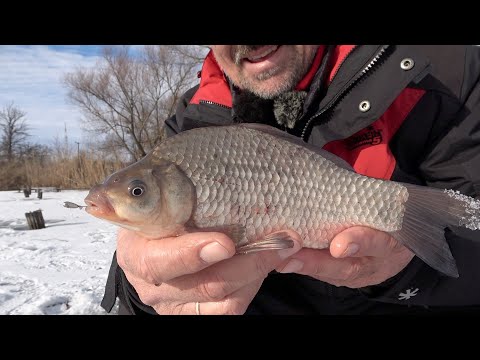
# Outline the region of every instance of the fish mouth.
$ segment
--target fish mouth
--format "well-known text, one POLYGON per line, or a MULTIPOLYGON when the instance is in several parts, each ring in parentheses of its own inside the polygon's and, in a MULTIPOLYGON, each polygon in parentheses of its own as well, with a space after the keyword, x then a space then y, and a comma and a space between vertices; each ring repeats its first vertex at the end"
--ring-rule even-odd
POLYGON ((88 195, 84 200, 85 204, 87 204, 85 211, 90 214, 97 217, 106 219, 110 219, 116 217, 115 211, 111 203, 103 192, 93 192, 88 195))

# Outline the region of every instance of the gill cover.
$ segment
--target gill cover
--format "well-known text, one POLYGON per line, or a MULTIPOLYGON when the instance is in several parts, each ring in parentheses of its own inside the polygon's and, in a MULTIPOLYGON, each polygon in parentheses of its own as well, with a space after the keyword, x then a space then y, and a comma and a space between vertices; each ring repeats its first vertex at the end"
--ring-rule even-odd
POLYGON ((174 225, 172 224, 185 225, 191 218, 196 205, 196 190, 194 184, 176 164, 160 158, 152 168, 152 176, 156 179, 160 192, 162 216, 165 225, 174 225))

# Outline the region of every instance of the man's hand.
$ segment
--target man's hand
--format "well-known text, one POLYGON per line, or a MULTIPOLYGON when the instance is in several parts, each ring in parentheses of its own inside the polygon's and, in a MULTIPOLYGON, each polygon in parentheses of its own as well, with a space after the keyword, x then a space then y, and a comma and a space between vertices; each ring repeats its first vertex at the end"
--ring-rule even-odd
POLYGON ((330 244, 330 248, 325 250, 303 249, 279 266, 276 270, 283 273, 293 272, 306 275, 337 286, 344 286, 352 288, 359 288, 378 284, 394 276, 407 266, 414 256, 412 252, 398 242, 387 233, 366 227, 355 226, 344 230, 335 237, 330 244))
POLYGON ((142 302, 152 307, 160 314, 184 314, 191 315, 196 313, 196 302, 200 303, 199 307, 201 315, 214 314, 243 314, 254 297, 268 274, 301 248, 301 240, 299 235, 293 232, 289 232, 295 243, 294 248, 277 251, 265 251, 244 255, 235 256, 235 247, 233 241, 224 234, 209 232, 192 233, 180 236, 158 240, 147 240, 123 228, 118 234, 117 251, 117 260, 128 280, 136 290, 142 302))

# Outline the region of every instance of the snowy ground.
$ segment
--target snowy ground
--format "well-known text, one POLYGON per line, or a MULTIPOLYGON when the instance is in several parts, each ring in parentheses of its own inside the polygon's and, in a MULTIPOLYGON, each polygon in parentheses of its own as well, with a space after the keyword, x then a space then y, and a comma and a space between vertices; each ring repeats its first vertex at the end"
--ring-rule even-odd
POLYGON ((93 217, 83 210, 63 208, 64 201, 70 201, 83 206, 87 191, 44 192, 42 200, 38 199, 35 191, 26 199, 22 193, 11 191, 0 191, 0 315, 15 314, 107 314, 100 306, 112 256, 115 248, 117 227, 93 217), (29 230, 24 213, 42 209, 46 229, 29 230))

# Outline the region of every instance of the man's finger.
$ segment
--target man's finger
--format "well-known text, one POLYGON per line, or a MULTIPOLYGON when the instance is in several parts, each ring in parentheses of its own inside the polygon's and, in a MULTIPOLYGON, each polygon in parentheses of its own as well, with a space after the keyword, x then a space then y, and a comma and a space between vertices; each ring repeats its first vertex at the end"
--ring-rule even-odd
POLYGON ((253 298, 257 293, 264 279, 253 282, 239 289, 218 302, 206 302, 192 303, 192 313, 196 314, 198 309, 198 315, 240 315, 244 314, 253 298))
POLYGON ((332 256, 336 258, 357 257, 369 256, 376 257, 387 257, 393 252, 404 248, 392 236, 385 232, 362 226, 356 226, 347 229, 337 234, 330 244, 330 252, 332 256))
POLYGON ((172 297, 185 301, 191 301, 191 299, 197 299, 203 302, 217 302, 236 291, 258 280, 262 280, 277 266, 289 256, 295 253, 301 249, 301 238, 297 233, 290 232, 292 240, 294 241, 294 247, 289 249, 279 250, 262 251, 249 254, 235 256, 227 261, 219 263, 209 267, 194 275, 181 277, 162 284, 162 288, 172 297))
POLYGON ((350 281, 359 276, 362 269, 363 263, 362 259, 352 258, 339 259, 331 256, 328 249, 323 250, 309 249, 302 249, 276 269, 279 273, 289 273, 293 272, 317 278, 326 278, 344 281, 350 281))
POLYGON ((217 262, 232 257, 235 253, 235 246, 232 240, 222 233, 208 232, 191 233, 175 237, 156 240, 148 240, 123 230, 118 236, 117 257, 120 267, 136 276, 141 278, 150 283, 154 284, 164 282, 183 275, 195 273, 217 262))

